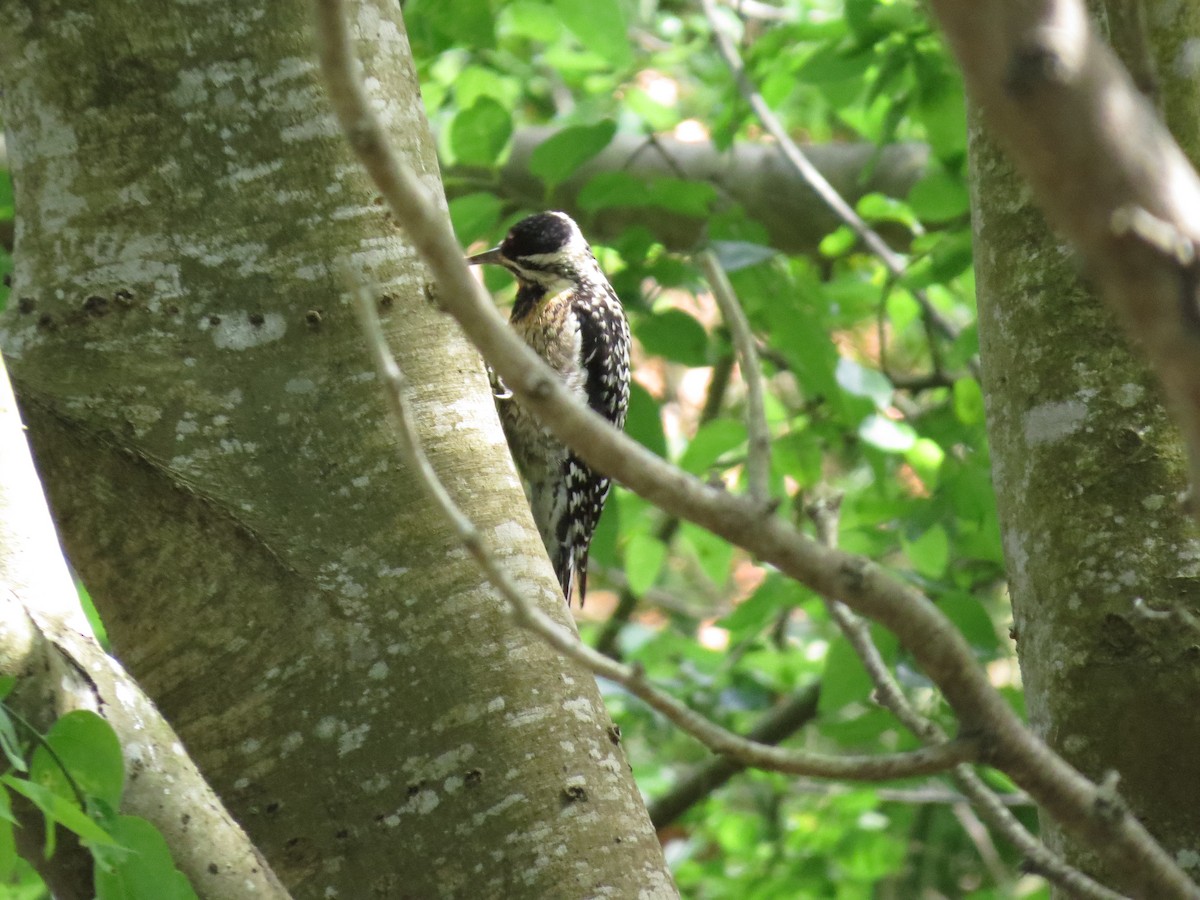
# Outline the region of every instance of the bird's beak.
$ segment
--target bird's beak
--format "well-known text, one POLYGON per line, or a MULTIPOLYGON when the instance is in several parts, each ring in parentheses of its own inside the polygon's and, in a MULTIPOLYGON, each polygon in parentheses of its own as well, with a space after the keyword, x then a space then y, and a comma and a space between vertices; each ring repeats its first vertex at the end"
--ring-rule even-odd
POLYGON ((466 258, 466 262, 471 265, 494 264, 502 266, 504 259, 500 252, 500 248, 497 247, 466 258))

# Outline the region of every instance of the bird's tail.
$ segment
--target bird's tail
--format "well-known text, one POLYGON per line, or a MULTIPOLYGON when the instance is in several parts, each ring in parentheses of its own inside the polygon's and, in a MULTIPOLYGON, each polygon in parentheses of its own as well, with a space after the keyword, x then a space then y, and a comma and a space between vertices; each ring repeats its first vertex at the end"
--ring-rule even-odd
POLYGON ((587 587, 588 546, 584 545, 579 545, 563 549, 554 562, 555 570, 567 604, 571 604, 574 585, 578 582, 579 590, 580 608, 584 605, 587 587))

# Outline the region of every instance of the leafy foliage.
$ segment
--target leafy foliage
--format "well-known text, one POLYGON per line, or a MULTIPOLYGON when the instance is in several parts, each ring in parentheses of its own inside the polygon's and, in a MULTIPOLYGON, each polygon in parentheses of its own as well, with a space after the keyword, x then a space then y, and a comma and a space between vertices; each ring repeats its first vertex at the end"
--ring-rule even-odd
MULTIPOLYGON (((145 819, 117 814, 124 787, 124 762, 118 738, 104 718, 82 709, 62 715, 43 736, 6 706, 0 705, 0 740, 10 769, 0 777, 0 885, 5 886, 3 896, 36 898, 44 895, 39 879, 17 855, 14 829, 20 827, 11 809, 16 795, 40 811, 45 823, 44 849, 48 858, 56 852, 60 827, 72 832, 94 857, 96 897, 100 900, 188 900, 197 896, 185 877, 175 867, 163 836, 145 819)), ((15 685, 15 679, 7 678, 3 686, 5 696, 15 685)))
MULTIPOLYGON (((842 548, 869 556, 914 582, 957 624, 1018 706, 981 394, 971 363, 976 351, 961 81, 916 0, 787 0, 779 17, 742 18, 724 7, 723 25, 737 35, 749 76, 797 141, 869 141, 879 148, 901 141, 925 141, 932 162, 902 198, 872 194, 856 210, 867 220, 899 235, 907 269, 896 279, 845 227, 832 229, 811 257, 785 255, 770 245, 767 228, 729 200, 719 184, 665 176, 645 181, 618 167, 596 172, 578 188, 577 205, 585 232, 626 305, 639 349, 627 432, 652 451, 731 490, 745 489, 745 385, 699 268, 657 241, 645 225, 666 212, 705 223, 705 244, 715 249, 753 326, 763 360, 771 438, 771 487, 783 515, 799 520, 817 487, 830 486, 843 495, 838 539, 842 548)), ((709 139, 718 149, 762 138, 732 75, 711 46, 709 26, 694 4, 632 0, 412 0, 404 8, 425 104, 445 162, 473 170, 467 184, 455 184, 449 212, 462 243, 496 242, 521 209, 500 181, 515 133, 540 124, 555 129, 527 163, 547 197, 603 152, 617 133, 709 139)), ((592 549, 592 593, 582 622, 584 637, 637 664, 693 707, 745 733, 775 705, 815 684, 821 685, 816 717, 791 740, 810 749, 864 753, 914 746, 914 739, 871 702, 871 684, 818 598, 693 525, 672 521, 636 496, 616 488, 592 549)), ((1045 892, 1037 879, 1006 873, 989 863, 959 823, 941 782, 845 788, 750 772, 699 801, 660 834, 685 897, 1033 896, 1045 892)), ((50 836, 55 823, 76 832, 94 850, 99 897, 191 897, 158 837, 141 821, 115 815, 121 792, 120 756, 107 725, 88 713, 71 714, 35 748, 6 715, 0 715, 0 744, 10 764, 0 789, 0 877, 10 877, 15 865, 9 791, 42 808, 50 836)), ((642 789, 652 801, 680 784, 708 753, 614 687, 607 698, 642 789)), ((874 631, 886 657, 916 704, 952 731, 953 723, 921 674, 888 634, 874 631)), ((0 220, 11 219, 11 194, 0 179, 0 220)), ((512 296, 504 276, 488 273, 489 285, 512 296)), ((1018 871, 1010 848, 1000 847, 1009 873, 1018 871)))
MULTIPOLYGON (((720 185, 662 177, 647 182, 620 168, 595 172, 580 188, 575 202, 595 248, 626 305, 639 350, 629 434, 692 473, 742 490, 747 449, 744 382, 731 359, 730 340, 693 262, 657 243, 640 223, 667 212, 700 217, 761 343, 768 392, 772 488, 784 515, 801 520, 812 490, 824 484, 842 493, 839 544, 903 573, 942 606, 1001 680, 1014 670, 1006 629, 1002 560, 990 487, 981 395, 972 367, 975 347, 962 85, 918 4, 909 0, 793 0, 776 20, 740 19, 724 8, 725 27, 738 34, 749 75, 794 136, 808 141, 925 141, 933 152, 928 169, 906 197, 867 195, 857 203, 859 215, 902 236, 907 271, 897 279, 843 227, 830 232, 816 257, 786 257, 770 246, 763 226, 720 196, 720 185), (635 211, 617 231, 598 229, 603 213, 635 211)), ((871 702, 870 680, 817 599, 706 532, 674 521, 618 488, 592 550, 594 581, 583 631, 707 714, 743 732, 780 700, 819 681, 821 693, 816 720, 793 739, 813 749, 871 752, 913 746, 914 740, 871 702), (626 624, 604 623, 619 596, 634 613, 626 624)), ((516 0, 492 4, 493 26, 476 41, 446 27, 428 3, 406 9, 429 114, 443 141, 457 152, 463 116, 476 118, 481 91, 511 112, 482 143, 493 149, 510 142, 510 129, 550 123, 558 130, 534 152, 528 167, 550 192, 603 150, 615 133, 705 135, 719 147, 760 139, 761 130, 710 42, 707 22, 690 4, 516 0)), ((984 864, 945 803, 921 805, 887 799, 884 791, 805 784, 759 772, 707 797, 663 834, 683 894, 696 897, 869 896, 886 883, 893 895, 1024 896, 1041 890, 1036 879, 1000 878, 984 864)), ((617 690, 607 695, 641 784, 653 800, 707 755, 617 690)), ((494 189, 457 197, 451 212, 463 241, 495 241, 520 214, 497 181, 494 189)), ((942 705, 890 636, 876 629, 876 640, 919 706, 953 730, 942 705)))

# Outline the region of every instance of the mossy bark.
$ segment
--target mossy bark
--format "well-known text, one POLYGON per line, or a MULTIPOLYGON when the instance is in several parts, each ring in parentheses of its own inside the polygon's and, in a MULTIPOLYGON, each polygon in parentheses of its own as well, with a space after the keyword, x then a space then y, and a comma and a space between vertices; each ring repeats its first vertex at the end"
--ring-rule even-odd
MULTIPOLYGON (((548 608, 566 617, 499 430, 482 365, 430 294, 425 268, 387 216, 338 131, 318 82, 307 2, 0 2, 0 82, 18 214, 12 303, 0 332, 68 553, 103 612, 117 653, 173 722, 200 766, 297 897, 419 897, 673 896, 661 853, 593 680, 517 628, 395 453, 382 398, 353 315, 342 270, 378 288, 390 340, 411 382, 423 439, 435 468, 523 585, 548 608)), ((350 6, 371 91, 398 147, 437 194, 441 184, 397 3, 370 0, 350 6)))
MULTIPOLYGON (((1178 434, 1160 402, 1157 385, 1088 284, 1072 251, 1049 230, 1021 183, 976 119, 971 126, 970 141, 980 341, 994 480, 1008 566, 1016 636, 1031 723, 1060 752, 1094 780, 1118 772, 1120 793, 1132 810, 1192 875, 1200 875, 1200 726, 1193 701, 1200 687, 1200 636, 1186 616, 1200 614, 1200 539, 1179 501, 1187 478, 1178 434)), ((1069 860, 1104 878, 1105 859, 1065 845, 1050 821, 1044 823, 1048 841, 1064 850, 1069 860)), ((1166 108, 1179 106, 1178 83, 1160 83, 1166 108)), ((1193 81, 1190 108, 1200 109, 1193 81)), ((1128 40, 1129 46, 1148 46, 1144 40, 1128 40)))

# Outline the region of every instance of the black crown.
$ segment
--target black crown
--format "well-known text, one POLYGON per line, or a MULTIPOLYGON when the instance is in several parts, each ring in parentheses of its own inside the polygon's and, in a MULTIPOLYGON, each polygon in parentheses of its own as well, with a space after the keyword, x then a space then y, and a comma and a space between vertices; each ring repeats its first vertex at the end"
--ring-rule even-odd
POLYGON ((508 259, 518 259, 529 256, 555 253, 561 250, 570 242, 573 230, 571 220, 564 214, 556 212, 544 212, 530 216, 514 225, 500 246, 501 253, 508 259))

